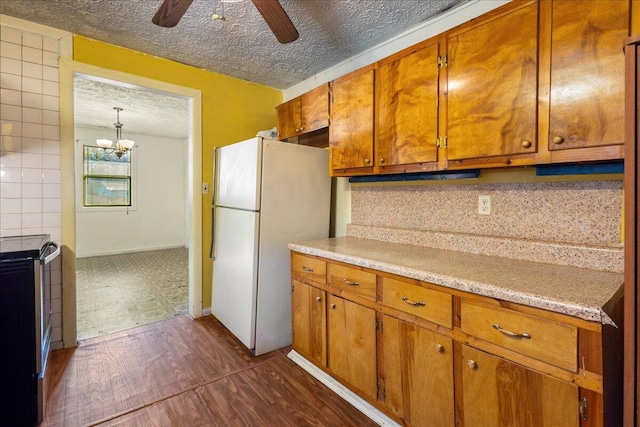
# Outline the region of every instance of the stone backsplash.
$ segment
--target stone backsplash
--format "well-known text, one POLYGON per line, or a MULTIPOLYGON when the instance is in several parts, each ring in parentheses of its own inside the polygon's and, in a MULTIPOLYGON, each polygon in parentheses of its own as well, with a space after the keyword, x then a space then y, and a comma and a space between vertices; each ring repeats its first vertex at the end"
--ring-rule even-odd
POLYGON ((351 222, 346 229, 348 236, 518 259, 618 272, 623 272, 623 245, 621 241, 622 195, 622 181, 599 181, 426 185, 353 185, 351 191, 351 222), (491 199, 491 215, 478 215, 478 195, 489 195, 491 199))

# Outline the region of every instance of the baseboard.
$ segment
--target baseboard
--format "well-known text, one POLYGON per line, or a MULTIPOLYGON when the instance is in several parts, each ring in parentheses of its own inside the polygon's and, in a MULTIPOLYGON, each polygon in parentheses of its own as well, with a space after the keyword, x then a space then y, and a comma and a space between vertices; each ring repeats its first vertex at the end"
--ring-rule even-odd
POLYGON ((350 390, 333 378, 310 362, 298 353, 291 349, 287 356, 295 363, 349 403, 380 426, 389 427, 401 427, 400 425, 350 390))
POLYGON ((139 248, 123 250, 104 251, 91 253, 87 254, 80 254, 76 255, 76 258, 83 258, 100 256, 104 256, 124 254, 160 250, 172 249, 183 248, 187 247, 183 245, 169 245, 167 246, 154 247, 144 248, 139 248))

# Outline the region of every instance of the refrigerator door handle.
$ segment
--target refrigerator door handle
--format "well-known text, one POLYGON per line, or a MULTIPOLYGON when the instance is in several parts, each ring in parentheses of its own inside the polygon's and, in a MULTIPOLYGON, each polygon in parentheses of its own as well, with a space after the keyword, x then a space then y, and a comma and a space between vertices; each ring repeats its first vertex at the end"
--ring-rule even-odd
POLYGON ((218 178, 218 147, 214 147, 213 156, 213 177, 212 200, 212 217, 211 236, 211 240, 209 258, 215 260, 215 223, 216 205, 216 201, 218 178))

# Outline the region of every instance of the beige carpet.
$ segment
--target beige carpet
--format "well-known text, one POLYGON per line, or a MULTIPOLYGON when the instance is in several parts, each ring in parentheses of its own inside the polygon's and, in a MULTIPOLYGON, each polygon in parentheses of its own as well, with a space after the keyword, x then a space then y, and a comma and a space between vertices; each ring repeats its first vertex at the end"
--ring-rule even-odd
POLYGON ((83 340, 171 318, 188 312, 188 248, 183 248, 171 249, 106 256, 79 258, 77 262, 77 330, 78 340, 83 340))

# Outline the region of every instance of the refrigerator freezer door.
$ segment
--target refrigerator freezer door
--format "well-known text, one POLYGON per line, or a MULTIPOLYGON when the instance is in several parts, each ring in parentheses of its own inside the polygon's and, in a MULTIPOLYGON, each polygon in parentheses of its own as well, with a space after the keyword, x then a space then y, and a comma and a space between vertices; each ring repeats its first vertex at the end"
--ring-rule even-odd
POLYGON ((246 346, 250 349, 254 349, 255 341, 256 301, 258 256, 259 213, 216 207, 216 256, 213 268, 212 303, 212 314, 223 324, 246 346))
POLYGON ((247 210, 260 211, 261 168, 262 158, 262 138, 253 138, 248 140, 223 147, 219 150, 219 154, 217 167, 218 171, 217 184, 215 190, 217 191, 215 204, 219 206, 247 210))

